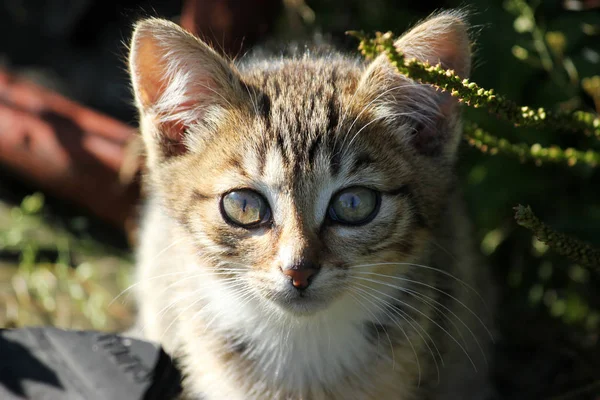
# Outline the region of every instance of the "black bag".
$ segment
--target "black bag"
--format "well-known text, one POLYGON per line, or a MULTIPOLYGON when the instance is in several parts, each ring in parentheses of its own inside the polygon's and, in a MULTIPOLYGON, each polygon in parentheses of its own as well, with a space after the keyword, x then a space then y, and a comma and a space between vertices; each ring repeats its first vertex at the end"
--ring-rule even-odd
POLYGON ((158 345, 114 334, 91 331, 67 331, 54 328, 26 328, 12 330, 6 329, 0 330, 0 399, 5 400, 146 400, 167 400, 177 398, 181 391, 181 375, 170 358, 158 345))

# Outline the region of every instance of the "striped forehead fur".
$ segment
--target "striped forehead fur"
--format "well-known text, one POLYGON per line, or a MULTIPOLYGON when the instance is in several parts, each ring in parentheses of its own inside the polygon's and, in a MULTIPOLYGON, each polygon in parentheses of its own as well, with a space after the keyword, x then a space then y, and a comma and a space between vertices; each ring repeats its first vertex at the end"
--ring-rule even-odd
MULTIPOLYGON (((159 55, 157 62, 164 63, 163 90, 159 99, 150 107, 141 108, 158 123, 177 122, 187 126, 185 140, 189 148, 197 148, 196 142, 218 129, 219 124, 225 117, 224 110, 236 108, 256 114, 265 113, 265 106, 274 108, 272 114, 275 124, 282 123, 302 131, 306 122, 320 123, 333 113, 337 118, 342 110, 345 118, 353 102, 364 106, 360 113, 365 113, 369 107, 377 116, 372 122, 381 121, 400 131, 430 124, 439 113, 436 97, 428 87, 389 72, 370 83, 368 76, 358 77, 365 67, 356 58, 352 59, 333 53, 316 59, 307 53, 294 59, 280 60, 275 59, 241 63, 238 67, 216 56, 213 50, 183 32, 176 36, 162 20, 153 21, 159 55), (336 86, 347 87, 355 90, 352 97, 341 99, 335 91, 336 86), (328 96, 330 104, 317 104, 323 96, 328 96), (295 119, 287 118, 290 112, 297 114, 295 119), (271 92, 265 105, 265 94, 267 90, 271 92), (199 64, 205 68, 195 68, 199 64)), ((139 36, 144 36, 147 32, 140 32, 139 36)), ((136 51, 135 42, 131 52, 136 51)), ((135 65, 131 69, 135 76, 135 65)))

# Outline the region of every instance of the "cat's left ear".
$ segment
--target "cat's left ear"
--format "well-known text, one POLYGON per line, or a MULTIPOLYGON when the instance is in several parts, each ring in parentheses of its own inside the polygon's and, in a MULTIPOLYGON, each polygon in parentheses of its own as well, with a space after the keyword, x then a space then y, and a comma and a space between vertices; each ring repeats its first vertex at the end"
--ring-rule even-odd
MULTIPOLYGON (((457 133, 458 113, 458 101, 448 94, 436 91, 430 86, 418 84, 399 74, 385 55, 380 55, 368 66, 359 83, 359 89, 366 93, 368 98, 377 99, 377 104, 384 104, 380 111, 404 117, 415 122, 411 140, 418 150, 429 155, 440 154, 453 155, 461 138, 457 133)), ((468 78, 471 66, 471 47, 465 15, 459 12, 444 12, 431 17, 413 28, 395 42, 396 48, 404 54, 406 58, 412 58, 435 65, 441 64, 443 68, 454 70, 456 74, 462 78, 468 78)))

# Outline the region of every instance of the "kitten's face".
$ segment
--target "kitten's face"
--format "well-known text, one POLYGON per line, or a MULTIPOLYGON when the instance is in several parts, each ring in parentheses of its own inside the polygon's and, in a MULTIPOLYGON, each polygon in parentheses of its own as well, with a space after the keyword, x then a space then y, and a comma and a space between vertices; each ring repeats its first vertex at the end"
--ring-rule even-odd
MULTIPOLYGON (((249 65, 239 73, 202 45, 183 35, 178 45, 195 46, 206 69, 184 63, 172 68, 169 79, 144 71, 144 63, 161 66, 160 60, 144 60, 155 55, 144 53, 145 42, 138 45, 137 53, 142 62, 132 65, 137 97, 142 111, 142 128, 149 152, 152 189, 163 202, 164 209, 180 225, 180 234, 194 245, 198 266, 213 271, 223 283, 295 315, 314 313, 346 298, 362 297, 365 285, 386 293, 390 289, 380 283, 407 271, 403 263, 417 262, 426 250, 429 235, 444 204, 444 196, 452 181, 451 168, 457 141, 457 117, 454 103, 425 87, 396 76, 383 58, 367 67, 339 57, 317 60, 308 58, 249 65), (176 87, 166 94, 153 91, 178 84, 185 78, 188 86, 176 87), (177 70, 188 67, 187 76, 176 77, 177 70), (143 76, 136 83, 135 73, 143 76)), ((170 46, 164 36, 155 46, 170 46)), ((154 29, 176 29, 157 25, 154 29)))

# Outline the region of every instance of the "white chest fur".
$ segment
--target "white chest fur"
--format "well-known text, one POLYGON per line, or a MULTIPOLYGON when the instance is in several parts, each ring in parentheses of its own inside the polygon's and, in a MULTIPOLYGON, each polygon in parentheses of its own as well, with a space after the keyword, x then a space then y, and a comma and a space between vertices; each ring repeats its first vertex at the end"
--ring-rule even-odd
POLYGON ((315 315, 300 317, 291 317, 274 305, 255 298, 240 301, 239 297, 228 288, 216 284, 209 289, 208 297, 211 301, 202 313, 213 316, 211 329, 222 332, 231 332, 248 346, 244 355, 254 366, 254 378, 270 386, 281 388, 286 391, 299 392, 317 382, 329 386, 344 376, 359 373, 367 361, 373 357, 374 348, 363 332, 365 317, 359 305, 350 298, 344 297, 334 302, 331 306, 315 315))
MULTIPOLYGON (((354 388, 361 387, 360 382, 368 378, 368 367, 373 366, 378 350, 389 343, 383 342, 378 347, 372 343, 366 333, 367 312, 350 297, 342 297, 321 312, 310 316, 292 318, 273 304, 268 304, 262 299, 241 300, 234 291, 215 281, 215 285, 207 285, 206 295, 209 302, 195 321, 189 318, 180 327, 187 332, 187 352, 192 359, 190 376, 201 377, 196 381, 189 382, 208 399, 309 399, 331 398, 332 393, 336 393, 335 398, 361 398, 358 393, 345 393, 352 388, 343 382, 354 382, 354 388), (202 340, 200 334, 206 327, 207 320, 210 332, 220 332, 243 342, 244 348, 242 359, 224 363, 217 356, 223 344, 202 340)), ((378 363, 389 363, 387 370, 393 368, 392 361, 384 357, 378 363)))

